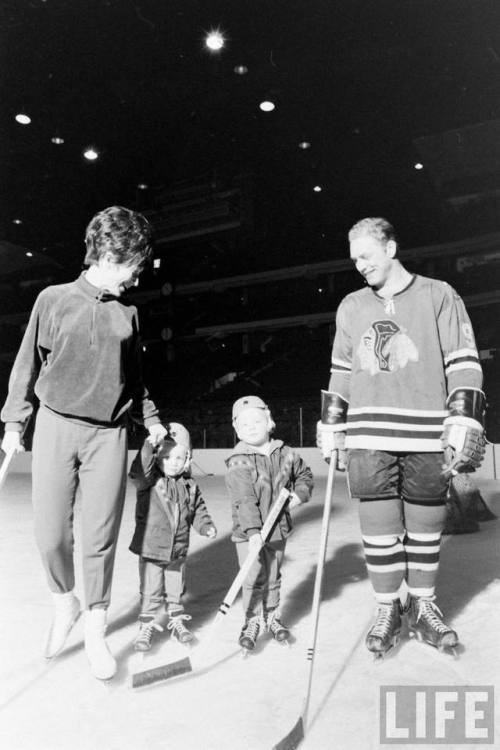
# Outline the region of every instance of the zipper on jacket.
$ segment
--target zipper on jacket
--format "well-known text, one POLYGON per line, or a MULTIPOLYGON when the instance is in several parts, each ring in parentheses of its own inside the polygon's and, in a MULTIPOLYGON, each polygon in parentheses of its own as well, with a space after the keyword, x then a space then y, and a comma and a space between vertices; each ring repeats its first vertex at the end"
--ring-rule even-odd
POLYGON ((105 290, 100 290, 94 300, 94 303, 92 308, 92 312, 90 332, 90 346, 94 345, 95 339, 95 333, 97 310, 97 306, 102 303, 102 299, 105 293, 105 290))

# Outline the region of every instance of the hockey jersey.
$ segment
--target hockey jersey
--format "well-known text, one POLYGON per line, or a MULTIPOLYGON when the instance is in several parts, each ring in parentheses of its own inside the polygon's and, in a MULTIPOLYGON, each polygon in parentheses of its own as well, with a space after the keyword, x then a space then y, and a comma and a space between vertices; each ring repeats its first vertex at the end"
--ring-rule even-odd
POLYGON ((348 402, 346 448, 411 452, 432 452, 441 450, 440 439, 443 428, 443 419, 447 416, 446 399, 456 388, 482 388, 482 373, 471 323, 462 300, 446 282, 415 275, 407 287, 390 299, 384 299, 369 287, 350 294, 340 304, 337 313, 329 390, 337 393, 348 402))

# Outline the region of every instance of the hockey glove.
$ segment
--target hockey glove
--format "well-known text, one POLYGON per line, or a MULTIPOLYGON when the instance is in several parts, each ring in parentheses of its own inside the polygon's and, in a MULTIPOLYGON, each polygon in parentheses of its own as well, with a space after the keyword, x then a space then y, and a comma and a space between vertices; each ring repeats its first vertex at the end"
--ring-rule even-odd
POLYGON ((441 443, 444 453, 443 473, 452 476, 458 473, 473 472, 479 467, 484 458, 486 442, 484 432, 484 395, 481 390, 471 389, 457 389, 448 397, 447 404, 450 414, 444 421, 444 430, 441 436, 441 443))
POLYGON ((346 468, 347 460, 347 452, 345 448, 346 428, 346 419, 348 402, 343 399, 339 394, 331 392, 322 391, 322 404, 321 419, 317 424, 317 433, 316 437, 317 445, 321 450, 324 458, 329 461, 333 451, 336 451, 336 468, 343 472, 346 468))

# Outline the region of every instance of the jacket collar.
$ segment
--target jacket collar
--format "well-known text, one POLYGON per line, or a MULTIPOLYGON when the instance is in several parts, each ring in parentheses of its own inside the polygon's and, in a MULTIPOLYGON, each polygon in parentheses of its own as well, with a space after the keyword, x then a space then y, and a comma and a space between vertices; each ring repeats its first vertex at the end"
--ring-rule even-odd
MULTIPOLYGON (((238 454, 257 455, 263 455, 252 446, 243 441, 239 441, 236 445, 233 450, 232 455, 238 454)), ((284 444, 282 440, 272 439, 270 442, 270 447, 269 456, 276 450, 282 447, 284 444)))
POLYGON ((106 290, 96 287, 88 282, 85 271, 82 272, 76 281, 77 286, 83 293, 86 296, 90 299, 98 301, 106 301, 119 299, 106 290))

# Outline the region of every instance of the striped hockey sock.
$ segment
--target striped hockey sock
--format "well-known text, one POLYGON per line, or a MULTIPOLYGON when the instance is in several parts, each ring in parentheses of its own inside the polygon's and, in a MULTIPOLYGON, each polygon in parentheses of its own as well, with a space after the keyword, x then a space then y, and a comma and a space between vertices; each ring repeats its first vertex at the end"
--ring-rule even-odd
POLYGON ((369 575, 377 600, 387 602, 398 598, 398 591, 405 577, 406 565, 405 552, 400 538, 396 535, 384 535, 370 536, 362 535, 366 563, 369 575))
POLYGON ((436 578, 438 570, 441 532, 427 533, 408 532, 403 542, 407 560, 407 583, 410 594, 417 597, 430 597, 434 596, 436 578))

